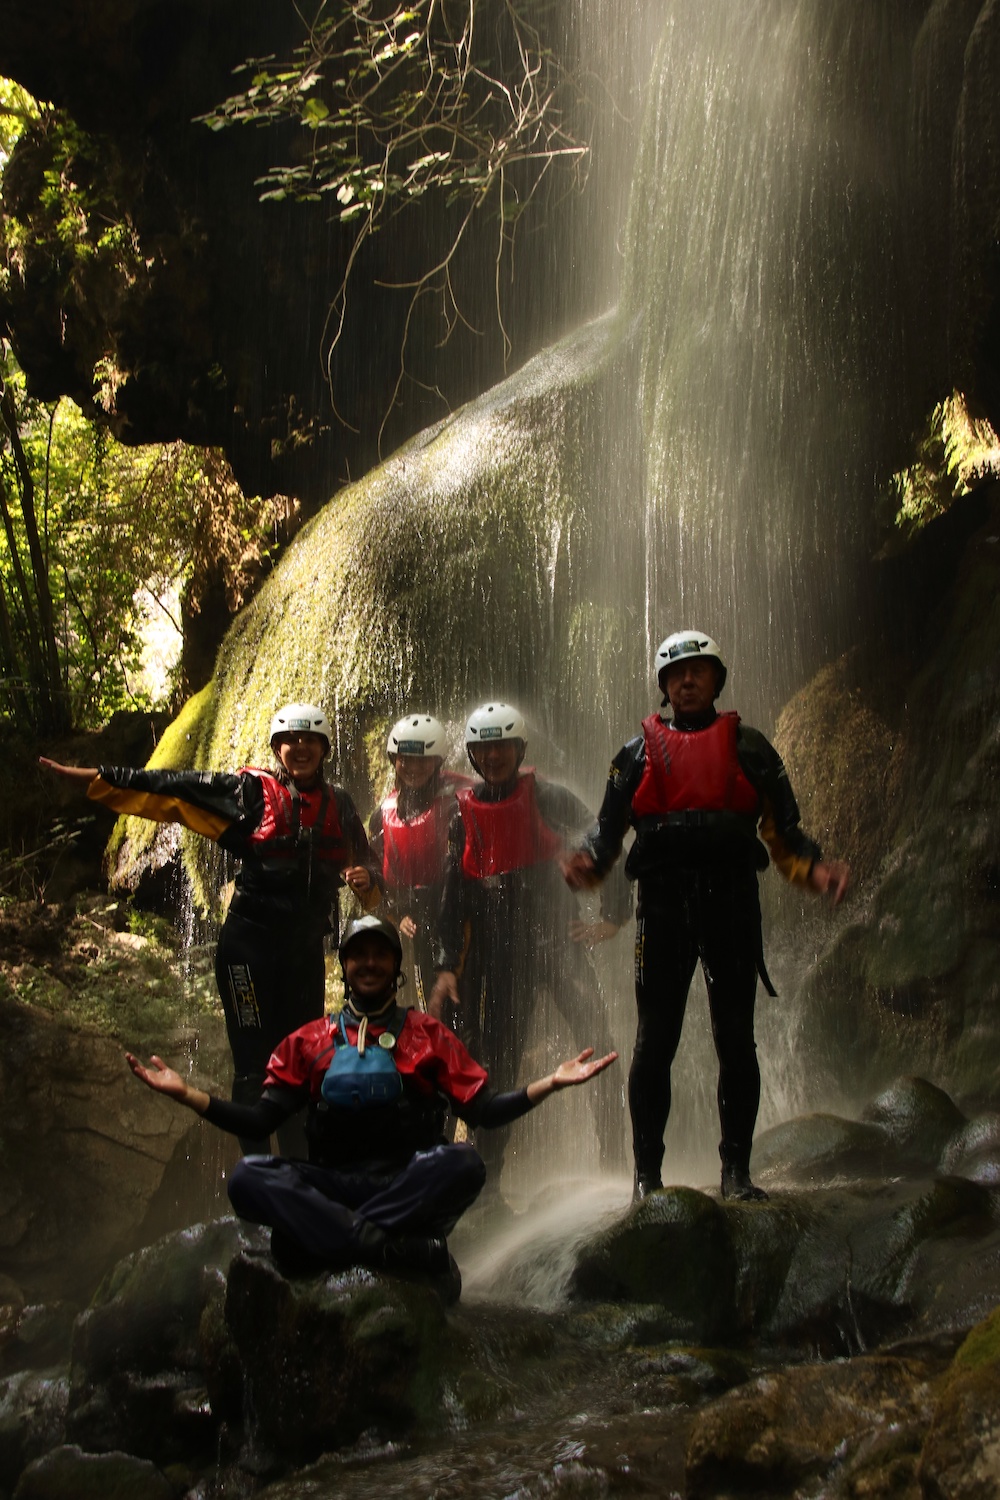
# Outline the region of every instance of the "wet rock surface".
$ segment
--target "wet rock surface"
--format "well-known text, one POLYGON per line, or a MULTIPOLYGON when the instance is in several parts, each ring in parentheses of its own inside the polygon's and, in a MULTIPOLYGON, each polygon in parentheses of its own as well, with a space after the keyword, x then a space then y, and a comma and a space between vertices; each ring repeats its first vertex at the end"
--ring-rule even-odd
MULTIPOLYGON (((993 1495, 1000 1436, 1000 1206, 995 1189, 974 1177, 936 1174, 923 1158, 976 1165, 979 1146, 993 1140, 993 1116, 970 1122, 923 1080, 904 1079, 865 1109, 861 1137, 878 1130, 877 1159, 899 1169, 886 1177, 831 1177, 831 1186, 782 1186, 772 1164, 769 1201, 736 1205, 690 1188, 668 1188, 596 1225, 582 1240, 568 1273, 570 1300, 554 1312, 472 1300, 449 1308, 432 1281, 353 1270, 289 1280, 270 1258, 267 1233, 226 1218, 175 1233, 120 1261, 71 1330, 66 1308, 25 1306, 7 1286, 6 1376, 0 1383, 0 1484, 19 1496, 81 1495, 113 1473, 116 1493, 224 1495, 252 1481, 269 1498, 431 1493, 442 1496, 675 1494, 691 1500, 727 1495, 889 1497, 899 1500, 993 1495)), ((801 1182, 816 1133, 807 1119, 799 1124, 806 1157, 788 1175, 801 1182)), ((843 1120, 841 1164, 856 1161, 857 1140, 843 1120)), ((793 1127, 782 1131, 774 1159, 789 1160, 793 1127)), ((531 1245, 522 1248, 525 1284, 531 1284, 531 1245)))

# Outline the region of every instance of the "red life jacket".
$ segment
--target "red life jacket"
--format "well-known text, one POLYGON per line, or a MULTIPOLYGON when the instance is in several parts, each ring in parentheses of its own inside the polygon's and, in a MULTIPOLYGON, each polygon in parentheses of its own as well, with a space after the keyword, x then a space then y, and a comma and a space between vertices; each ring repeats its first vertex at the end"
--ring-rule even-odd
POLYGON ((510 872, 555 859, 564 849, 564 842, 543 820, 537 805, 534 771, 529 769, 521 772, 511 794, 498 802, 477 799, 472 788, 459 790, 457 799, 465 827, 465 846, 462 858, 462 872, 468 879, 481 879, 510 872))
POLYGON ((695 810, 731 812, 756 819, 760 796, 739 765, 735 746, 740 716, 733 711, 721 714, 704 730, 672 730, 657 713, 642 721, 646 757, 643 774, 631 802, 633 820, 695 810))
POLYGON ((248 837, 247 842, 255 854, 267 858, 284 856, 293 857, 308 846, 319 859, 346 866, 350 855, 340 823, 334 791, 326 781, 305 792, 283 783, 268 772, 247 766, 245 772, 258 778, 263 795, 264 810, 258 826, 248 837))
POLYGON ((448 833, 456 784, 467 785, 467 779, 448 772, 441 772, 441 785, 430 806, 409 820, 403 819, 398 812, 398 790, 394 790, 382 803, 383 859, 383 878, 386 890, 401 887, 427 887, 442 881, 444 872, 448 833))

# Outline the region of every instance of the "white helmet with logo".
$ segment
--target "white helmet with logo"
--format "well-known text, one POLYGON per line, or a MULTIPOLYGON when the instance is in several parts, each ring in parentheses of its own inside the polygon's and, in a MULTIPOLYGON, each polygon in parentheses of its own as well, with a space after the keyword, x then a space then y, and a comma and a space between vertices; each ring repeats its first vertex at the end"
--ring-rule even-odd
POLYGON ((527 739, 525 721, 517 709, 506 703, 494 701, 482 705, 472 712, 466 724, 465 739, 466 749, 472 751, 477 745, 506 740, 518 740, 524 745, 527 739))
POLYGON ((272 718, 270 729, 270 743, 273 750, 277 741, 282 735, 299 732, 309 732, 317 735, 325 741, 326 753, 329 753, 332 743, 332 733, 331 728, 321 708, 313 704, 297 702, 287 704, 280 708, 272 718))
POLYGON ((662 642, 656 653, 654 668, 660 687, 664 686, 663 672, 675 663, 692 658, 707 658, 713 660, 718 668, 717 696, 723 690, 727 675, 727 668, 717 644, 712 638, 699 631, 688 630, 673 633, 662 642))
POLYGON ((412 714, 400 719, 389 731, 387 743, 387 754, 391 761, 399 754, 417 757, 444 759, 446 752, 446 739, 444 727, 435 717, 424 714, 412 714))

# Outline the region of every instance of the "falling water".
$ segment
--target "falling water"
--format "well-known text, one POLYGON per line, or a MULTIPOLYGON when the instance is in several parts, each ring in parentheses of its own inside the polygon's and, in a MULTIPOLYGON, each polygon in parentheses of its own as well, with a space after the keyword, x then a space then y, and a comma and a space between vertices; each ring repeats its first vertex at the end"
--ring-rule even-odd
MULTIPOLYGON (((693 624, 717 636, 731 668, 725 701, 770 735, 780 705, 813 671, 869 631, 874 507, 940 372, 928 326, 943 327, 928 245, 940 245, 945 157, 924 108, 926 84, 937 72, 917 8, 898 0, 871 7, 844 0, 657 0, 580 4, 575 8, 576 41, 617 125, 598 128, 594 170, 604 207, 588 204, 585 242, 560 249, 562 273, 580 277, 582 306, 609 311, 413 442, 344 494, 306 530, 224 644, 199 764, 222 765, 259 758, 268 715, 292 683, 335 708, 339 775, 362 805, 383 790, 385 728, 404 706, 437 712, 456 729, 475 702, 502 696, 518 703, 532 726, 528 760, 596 807, 610 757, 657 701, 649 662, 667 631, 693 624), (310 599, 311 628, 292 601, 310 599)), ((594 1167, 609 1139, 624 1160, 626 1124, 622 1087, 633 1027, 628 930, 595 955, 624 1062, 603 1096, 562 1098, 520 1124, 504 1187, 520 1203, 550 1174, 594 1167)), ((700 980, 692 992, 668 1137, 668 1171, 674 1180, 710 1181, 715 1172, 715 1066, 700 980)), ((760 1004, 765 1122, 811 1103, 794 1035, 796 980, 815 949, 809 934, 772 925, 768 952, 783 1000, 760 1004)), ((526 1054, 541 1070, 573 1042, 545 995, 532 1018, 526 1054)))

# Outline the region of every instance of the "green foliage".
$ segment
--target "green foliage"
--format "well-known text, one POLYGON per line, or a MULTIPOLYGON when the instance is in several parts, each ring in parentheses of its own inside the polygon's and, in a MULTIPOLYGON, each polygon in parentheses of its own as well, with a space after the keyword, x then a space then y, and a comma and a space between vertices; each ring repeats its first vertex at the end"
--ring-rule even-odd
POLYGON ((0 509, 5 524, 0 539, 0 713, 45 731, 69 726, 96 728, 120 708, 153 708, 153 694, 141 677, 144 632, 151 614, 168 618, 179 646, 183 624, 176 616, 177 600, 185 597, 194 611, 207 574, 222 581, 229 607, 236 612, 255 583, 273 540, 275 503, 245 498, 220 454, 177 443, 128 448, 112 439, 67 400, 45 406, 26 395, 23 377, 8 352, 0 362, 5 427, 0 428, 0 509), (51 633, 51 652, 40 655, 36 642, 51 633))
POLYGON ((893 476, 890 491, 892 524, 899 541, 908 541, 929 522, 945 512, 956 499, 967 493, 985 478, 996 477, 1000 471, 1000 441, 987 420, 971 413, 962 394, 956 392, 935 406, 917 443, 915 463, 893 476))

